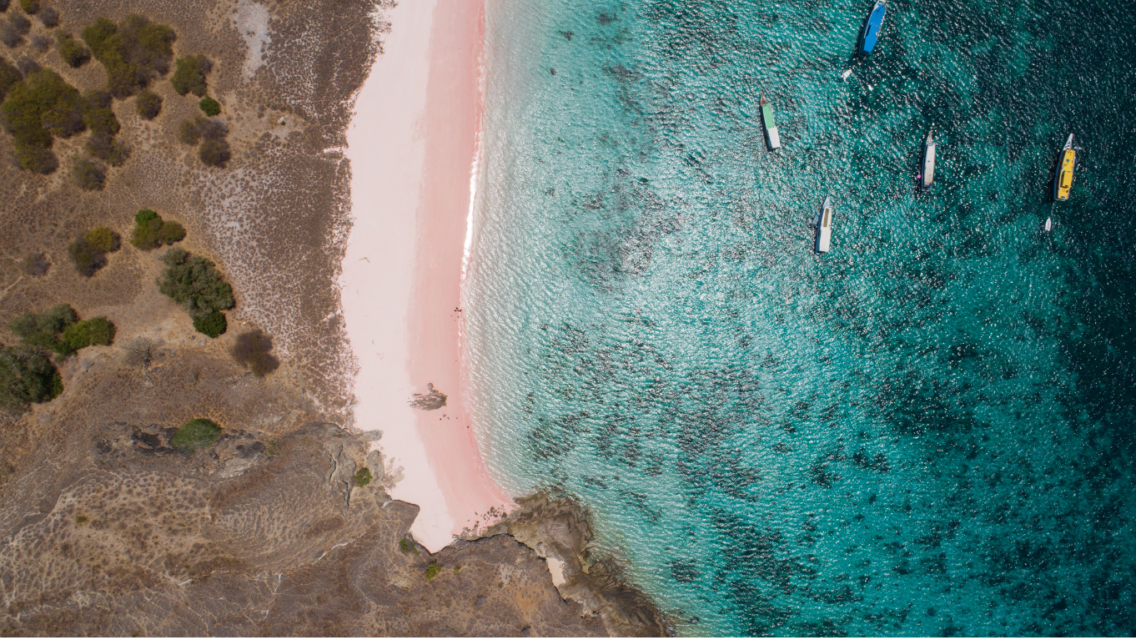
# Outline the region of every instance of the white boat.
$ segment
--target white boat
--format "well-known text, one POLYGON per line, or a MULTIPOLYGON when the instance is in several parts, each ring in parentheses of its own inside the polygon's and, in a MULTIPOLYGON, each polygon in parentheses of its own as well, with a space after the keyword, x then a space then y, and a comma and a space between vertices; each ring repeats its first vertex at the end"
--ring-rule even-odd
POLYGON ((823 254, 829 251, 830 244, 832 220, 834 213, 834 208, 832 202, 831 197, 827 196, 822 206, 817 225, 816 252, 823 254))
POLYGON ((922 168, 922 189, 927 191, 932 185, 934 176, 935 162, 936 144, 933 138, 933 131, 929 131, 925 141, 922 168))
POLYGON ((1046 232, 1050 232, 1052 230, 1053 222, 1052 224, 1052 219, 1051 217, 1047 217, 1047 219, 1045 223, 1045 227, 1044 227, 1046 232))

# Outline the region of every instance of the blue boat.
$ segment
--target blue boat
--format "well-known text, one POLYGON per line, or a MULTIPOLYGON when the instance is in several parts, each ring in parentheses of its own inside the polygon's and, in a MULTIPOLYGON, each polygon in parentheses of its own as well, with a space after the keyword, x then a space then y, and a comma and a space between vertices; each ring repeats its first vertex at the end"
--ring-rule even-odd
POLYGON ((885 0, 878 0, 875 5, 869 17, 864 30, 861 51, 862 55, 867 55, 871 53, 876 43, 883 21, 886 9, 886 4, 885 0))

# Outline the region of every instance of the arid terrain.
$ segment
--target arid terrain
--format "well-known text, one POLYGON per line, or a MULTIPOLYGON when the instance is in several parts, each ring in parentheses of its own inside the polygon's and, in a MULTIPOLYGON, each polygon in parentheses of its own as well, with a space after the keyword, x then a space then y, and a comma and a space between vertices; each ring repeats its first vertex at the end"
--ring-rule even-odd
MULTIPOLYGON (((206 167, 178 137, 179 123, 198 114, 197 97, 176 94, 166 76, 149 86, 164 102, 153 121, 140 118, 130 98, 112 103, 130 159, 108 170, 103 190, 81 191, 68 169, 88 136, 54 140, 60 169, 43 176, 15 167, 11 135, 0 135, 0 344, 13 345, 20 339, 6 328, 18 315, 66 302, 83 318, 106 316, 118 329, 112 345, 87 347, 57 362, 64 392, 21 413, 0 413, 0 633, 7 635, 547 635, 662 634, 666 624, 639 593, 622 585, 615 567, 588 557, 588 522, 571 502, 527 500, 516 516, 475 540, 460 541, 432 556, 406 536, 418 507, 389 499, 385 491, 395 481, 364 435, 347 430, 352 356, 344 338, 336 280, 350 223, 347 166, 342 151, 353 95, 382 44, 372 40, 383 6, 361 1, 271 2, 188 0, 54 0, 60 26, 50 28, 34 19, 21 42, 0 52, 14 66, 51 69, 80 91, 102 88, 107 75, 96 60, 76 69, 64 63, 55 47, 36 48, 62 30, 76 36, 99 16, 120 21, 133 12, 175 30, 174 57, 203 54, 212 61, 208 93, 220 102, 233 156, 224 168, 206 167), (158 291, 162 250, 143 252, 125 241, 93 276, 82 276, 68 258, 68 246, 92 226, 107 226, 127 239, 139 208, 183 224, 188 234, 178 246, 214 261, 234 290, 228 332, 214 340, 196 332, 186 311, 158 291), (280 367, 266 377, 255 377, 228 354, 238 334, 256 328, 271 336, 280 367), (177 427, 199 417, 221 426, 220 441, 192 453, 170 445, 177 427), (28 255, 45 255, 48 269, 28 268, 28 255), (354 474, 366 466, 375 481, 359 487, 354 474), (553 557, 559 590, 543 556, 553 557)), ((14 1, 0 19, 22 11, 14 1)))

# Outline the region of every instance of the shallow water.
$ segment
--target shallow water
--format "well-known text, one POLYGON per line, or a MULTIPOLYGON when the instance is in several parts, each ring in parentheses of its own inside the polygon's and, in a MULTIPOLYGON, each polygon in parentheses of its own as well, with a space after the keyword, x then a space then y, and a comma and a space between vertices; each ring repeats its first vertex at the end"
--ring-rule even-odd
POLYGON ((877 635, 1134 634, 1136 603, 1133 458, 1136 453, 1136 338, 1130 324, 1136 287, 1132 179, 1136 17, 1123 2, 891 2, 877 49, 868 60, 851 58, 871 2, 563 2, 550 5, 495 4, 488 17, 485 149, 465 310, 474 408, 489 467, 515 495, 550 486, 579 495, 595 512, 599 541, 678 622, 684 634, 877 635), (1070 202, 1050 201, 1055 156, 1070 132, 1082 148, 1070 202), (935 187, 923 195, 914 189, 922 141, 932 122, 939 145, 935 187), (812 219, 829 193, 837 204, 831 253, 814 255, 812 219), (784 149, 766 151, 757 104, 761 92, 774 103, 784 149))

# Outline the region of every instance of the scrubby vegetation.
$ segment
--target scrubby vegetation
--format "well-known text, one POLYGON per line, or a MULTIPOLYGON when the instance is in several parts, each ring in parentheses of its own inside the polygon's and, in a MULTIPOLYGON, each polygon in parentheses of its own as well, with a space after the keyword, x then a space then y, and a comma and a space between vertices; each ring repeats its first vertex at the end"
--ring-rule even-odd
POLYGON ((179 95, 193 94, 200 97, 204 96, 207 91, 206 75, 211 71, 212 63, 203 55, 179 58, 176 62, 176 69, 170 81, 172 86, 179 95))
POLYGON ((97 134, 106 134, 110 136, 116 135, 121 128, 112 108, 113 98, 107 91, 94 90, 86 92, 83 96, 83 122, 91 131, 97 134))
POLYGON ((104 168, 98 163, 86 158, 78 158, 73 162, 72 169, 72 174, 77 185, 82 189, 88 191, 95 191, 100 190, 105 186, 106 176, 104 168))
POLYGON ((20 5, 22 10, 29 15, 33 15, 40 11, 41 5, 39 0, 20 0, 20 5))
POLYGON ((224 168, 231 157, 231 150, 226 140, 221 139, 219 140, 207 140, 202 143, 199 149, 199 158, 204 165, 221 168, 224 168))
POLYGON ((92 135, 84 147, 93 156, 104 161, 111 166, 121 166, 129 158, 130 150, 124 143, 107 134, 97 133, 92 135))
POLYGON ((85 130, 84 114, 86 102, 75 88, 69 86, 58 74, 50 70, 40 69, 31 72, 22 80, 11 85, 3 102, 0 106, 0 122, 6 131, 13 135, 17 161, 22 168, 40 173, 51 173, 59 165, 50 150, 53 136, 68 137, 85 130))
POLYGON ((138 114, 143 118, 147 120, 151 120, 161 113, 162 101, 160 96, 153 92, 148 90, 143 90, 135 97, 135 106, 138 114))
POLYGON ((88 346, 97 345, 111 345, 116 332, 114 324, 104 317, 96 317, 90 319, 77 322, 67 327, 60 336, 60 341, 64 348, 73 352, 88 346))
POLYGON ((258 330, 253 330, 239 335, 230 351, 231 355, 238 363, 247 368, 256 376, 262 377, 276 370, 280 362, 271 354, 272 346, 271 337, 258 330))
POLYGON ((216 338, 225 333, 227 329, 227 320, 225 315, 220 311, 215 311, 199 316, 193 317, 193 325, 195 330, 211 338, 216 338))
POLYGON ((88 62, 91 57, 91 51, 71 35, 67 33, 61 33, 57 35, 57 49, 62 59, 70 66, 74 68, 79 68, 88 62))
POLYGON ((0 407, 9 411, 20 411, 26 409, 29 404, 45 402, 57 397, 62 391, 62 378, 43 349, 31 346, 22 345, 17 347, 0 346, 0 407))
POLYGON ((98 227, 89 231, 73 243, 69 248, 69 254, 81 275, 90 277, 106 264, 106 253, 117 251, 120 246, 120 239, 117 233, 104 227, 98 227))
POLYGON ((177 222, 165 221, 155 212, 144 208, 135 215, 135 227, 132 233, 131 242, 137 248, 149 251, 165 245, 171 245, 185 238, 186 232, 183 226, 177 222))
POLYGON ((0 39, 7 47, 17 47, 22 41, 22 36, 26 34, 29 30, 31 25, 30 21, 24 16, 19 14, 10 14, 2 26, 0 26, 0 39))
POLYGON ((100 18, 82 31, 82 36, 95 57, 105 68, 107 75, 107 89, 115 96, 121 98, 131 96, 148 87, 153 80, 167 75, 172 57, 172 44, 177 36, 169 26, 152 23, 143 16, 133 14, 126 17, 120 26, 105 18, 100 18))
POLYGON ((71 325, 78 321, 78 315, 68 304, 61 304, 41 313, 26 313, 18 317, 9 324, 9 329, 15 334, 21 338, 21 345, 36 347, 62 353, 62 349, 60 345, 60 334, 71 325))
POLYGON ((405 538, 400 539, 399 544, 400 551, 405 554, 413 553, 415 555, 419 555, 418 551, 414 543, 408 538, 403 537, 405 538))
POLYGON ((235 304, 232 294, 231 286, 226 282, 210 260, 197 256, 192 256, 187 252, 178 248, 171 248, 163 259, 168 268, 158 282, 160 292, 181 303, 194 320, 195 329, 213 337, 221 334, 225 328, 223 324, 218 328, 217 315, 224 322, 224 314, 219 312, 232 308, 235 304))
POLYGON ((42 276, 46 274, 50 268, 51 264, 46 255, 42 253, 29 253, 21 262, 21 267, 26 275, 33 276, 42 276))
POLYGON ((220 438, 220 428, 214 423, 205 419, 194 419, 179 427, 170 441, 171 445, 183 451, 192 452, 213 446, 220 438))
POLYGON ((199 108, 208 116, 215 116, 219 115, 221 111, 221 107, 220 103, 211 97, 206 96, 199 101, 199 108))
POLYGON ((231 158, 231 150, 225 138, 228 132, 226 126, 220 120, 199 116, 193 120, 185 120, 179 125, 178 139, 185 144, 195 145, 201 142, 199 150, 199 157, 205 165, 217 167, 224 167, 231 158))
POLYGON ((38 13, 38 18, 43 25, 47 28, 53 28, 59 25, 60 20, 58 12, 53 7, 43 7, 38 13))
POLYGON ((69 305, 61 304, 41 313, 25 313, 8 325, 12 332, 21 337, 21 345, 54 351, 58 355, 65 357, 87 346, 112 344, 116 331, 115 326, 106 317, 97 317, 80 321, 76 313, 69 305))
POLYGON ((11 65, 7 60, 0 58, 0 100, 3 100, 11 87, 24 78, 17 68, 11 65))
POLYGON ((426 571, 426 580, 428 581, 433 579, 440 572, 442 567, 436 561, 432 560, 428 563, 426 571))
POLYGON ((361 488, 367 486, 373 479, 372 475, 369 469, 365 467, 361 467, 356 473, 354 477, 354 481, 355 485, 361 488))

